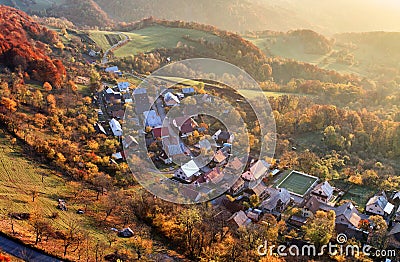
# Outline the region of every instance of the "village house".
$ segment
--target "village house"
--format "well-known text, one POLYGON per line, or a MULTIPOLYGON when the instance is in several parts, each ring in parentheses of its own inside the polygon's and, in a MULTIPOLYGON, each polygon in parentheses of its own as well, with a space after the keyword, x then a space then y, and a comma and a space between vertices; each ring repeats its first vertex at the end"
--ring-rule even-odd
POLYGON ((267 194, 267 187, 262 183, 264 182, 259 182, 259 183, 252 185, 254 186, 248 186, 250 187, 246 189, 246 192, 250 194, 250 195, 254 195, 258 196, 261 200, 265 198, 267 194))
POLYGON ((90 49, 88 53, 88 55, 92 57, 96 57, 99 56, 100 52, 99 52, 94 51, 96 50, 90 49))
POLYGON ((126 228, 122 230, 118 231, 118 236, 122 238, 129 238, 134 236, 134 231, 128 227, 129 228, 126 228))
POLYGON ((213 161, 217 163, 217 164, 221 166, 222 165, 224 165, 227 161, 228 157, 228 153, 224 150, 221 149, 217 151, 214 156, 213 161))
POLYGON ((326 203, 330 201, 332 199, 334 190, 332 186, 326 181, 319 184, 311 191, 311 195, 314 196, 321 201, 326 203))
POLYGON ((182 92, 185 96, 194 94, 195 93, 195 89, 192 87, 188 87, 186 88, 182 88, 182 92))
POLYGON ((400 223, 394 223, 393 227, 392 228, 387 234, 387 241, 388 247, 391 247, 399 249, 400 247, 400 223))
POLYGON ((230 143, 232 142, 231 135, 230 133, 226 131, 219 130, 217 131, 216 131, 212 137, 218 144, 230 143))
POLYGON ((334 210, 336 214, 336 219, 335 223, 337 224, 341 224, 345 225, 349 228, 356 229, 358 229, 359 223, 361 219, 361 218, 355 206, 350 202, 347 202, 334 209, 334 210))
POLYGON ((319 210, 326 211, 332 210, 334 208, 333 207, 324 202, 320 200, 315 196, 311 196, 311 197, 307 199, 305 203, 303 205, 301 212, 302 212, 302 216, 306 218, 311 217, 319 210))
POLYGON ((160 139, 168 138, 169 136, 169 131, 168 127, 157 127, 152 129, 152 133, 154 138, 162 138, 160 139))
POLYGON ((146 111, 143 113, 144 117, 144 122, 145 126, 149 126, 153 128, 156 127, 158 127, 162 125, 162 121, 160 117, 155 110, 149 110, 151 111, 146 111))
POLYGON ((399 206, 395 214, 395 219, 394 217, 395 221, 396 222, 400 222, 400 206, 399 206))
POLYGON ((118 71, 119 71, 119 70, 118 66, 110 66, 112 67, 107 67, 105 70, 105 72, 110 72, 114 73, 118 71))
POLYGON ((207 183, 210 182, 214 184, 216 184, 222 181, 224 177, 224 175, 220 168, 217 167, 213 169, 209 173, 205 175, 205 179, 207 183))
POLYGON ((123 73, 119 70, 118 66, 110 66, 112 67, 107 67, 105 70, 105 72, 109 73, 113 73, 118 75, 119 76, 123 75, 121 74, 123 73))
POLYGON ((163 161, 164 164, 169 165, 173 163, 173 159, 167 155, 165 151, 164 151, 158 156, 161 161, 163 161))
POLYGON ((370 198, 366 205, 366 209, 365 209, 367 213, 376 215, 380 215, 384 217, 387 217, 391 215, 394 209, 394 205, 389 202, 386 196, 385 192, 381 192, 381 193, 370 198))
POLYGON ((192 201, 199 201, 200 197, 201 199, 201 194, 197 189, 190 187, 194 185, 187 185, 185 186, 180 188, 180 192, 184 197, 185 198, 192 201))
POLYGON ((117 85, 119 92, 124 93, 129 91, 130 83, 128 82, 119 82, 117 85))
POLYGON ((242 167, 243 169, 243 164, 241 160, 237 157, 234 157, 233 160, 229 161, 228 162, 226 166, 225 165, 225 170, 229 173, 236 173, 237 171, 241 171, 242 167))
POLYGON ((234 196, 237 195, 242 192, 245 187, 245 182, 240 176, 237 181, 233 184, 229 191, 229 195, 230 194, 234 196))
POLYGON ((139 144, 137 140, 131 135, 130 135, 126 137, 125 137, 123 141, 122 142, 123 148, 126 149, 132 146, 137 146, 139 144))
POLYGON ((173 125, 177 128, 178 128, 182 136, 188 136, 192 134, 194 130, 193 126, 194 124, 192 119, 191 118, 183 117, 178 117, 173 120, 173 125))
POLYGON ((109 124, 112 131, 114 135, 114 136, 119 137, 121 137, 123 133, 121 125, 117 120, 113 118, 113 119, 110 120, 109 124))
POLYGON ((174 106, 180 103, 180 101, 178 97, 170 92, 167 92, 164 96, 164 101, 167 106, 174 106))
POLYGON ((117 92, 112 89, 110 87, 105 90, 105 101, 108 103, 120 103, 122 98, 122 96, 120 92, 117 92))
POLYGON ((178 140, 171 136, 170 137, 163 139, 163 147, 165 151, 169 157, 175 157, 173 156, 183 155, 183 151, 180 144, 178 140))
POLYGON ((251 223, 251 219, 247 217, 246 213, 244 211, 240 210, 232 215, 228 220, 236 229, 238 228, 245 227, 251 223))
POLYGON ((291 198, 290 192, 283 188, 267 188, 267 189, 264 194, 265 194, 266 199, 260 204, 260 207, 264 212, 269 213, 276 215, 278 215, 284 211, 290 202, 291 198))
POLYGON ((196 176, 200 175, 200 170, 196 163, 192 160, 190 160, 190 161, 181 166, 178 170, 175 171, 174 176, 187 182, 193 182, 196 177, 196 176))
POLYGON ((119 161, 123 160, 124 159, 124 155, 123 152, 118 152, 116 153, 115 153, 111 155, 112 159, 119 161))
POLYGON ((262 211, 257 209, 251 209, 250 207, 250 209, 246 211, 246 213, 247 217, 251 219, 253 222, 257 222, 259 221, 262 214, 262 211))
POLYGON ((135 103, 135 112, 139 115, 143 114, 146 111, 150 110, 151 106, 148 95, 147 94, 147 90, 144 88, 138 88, 133 91, 133 96, 135 103))
POLYGON ((400 206, 400 192, 395 191, 395 193, 394 191, 391 195, 391 197, 389 201, 396 206, 400 206))
POLYGON ((251 166, 250 169, 242 174, 242 178, 246 180, 247 181, 255 181, 260 180, 268 173, 269 167, 270 166, 266 161, 262 160, 259 160, 251 166))
POLYGON ((256 180, 261 179, 265 176, 268 171, 270 166, 266 161, 262 160, 258 160, 255 164, 250 167, 250 172, 251 172, 253 176, 256 180))

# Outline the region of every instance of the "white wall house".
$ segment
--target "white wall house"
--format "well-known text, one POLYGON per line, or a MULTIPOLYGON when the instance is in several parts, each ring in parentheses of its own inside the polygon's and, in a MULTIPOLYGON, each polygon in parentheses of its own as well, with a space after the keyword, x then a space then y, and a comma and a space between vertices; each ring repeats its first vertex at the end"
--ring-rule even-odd
POLYGON ((200 174, 200 170, 196 163, 192 160, 190 160, 190 161, 183 165, 179 169, 175 171, 174 176, 180 179, 184 180, 188 182, 192 182, 194 178, 200 174))

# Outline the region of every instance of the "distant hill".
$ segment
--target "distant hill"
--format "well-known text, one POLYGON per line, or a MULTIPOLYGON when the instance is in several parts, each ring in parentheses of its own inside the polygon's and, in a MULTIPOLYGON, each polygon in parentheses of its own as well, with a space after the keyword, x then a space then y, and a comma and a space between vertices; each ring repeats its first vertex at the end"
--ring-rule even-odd
POLYGON ((50 16, 59 17, 63 17, 71 21, 76 25, 85 26, 102 26, 102 27, 110 25, 111 21, 106 13, 92 0, 84 0, 86 1, 78 0, 63 0, 64 3, 62 4, 55 5, 47 9, 43 15, 50 16))
POLYGON ((61 61, 57 60, 52 60, 49 56, 49 46, 52 47, 60 42, 56 33, 45 28, 37 23, 25 13, 16 9, 0 5, 0 63, 9 68, 14 69, 18 67, 23 71, 27 72, 33 79, 44 82, 45 81, 51 82, 55 87, 59 86, 65 73, 64 67, 61 61))
POLYGON ((95 25, 101 26, 108 22, 108 18, 104 14, 116 21, 125 22, 135 21, 152 16, 161 19, 190 21, 214 25, 222 29, 236 32, 269 30, 278 31, 284 31, 300 29, 310 29, 328 35, 345 32, 359 32, 383 30, 388 31, 400 31, 400 5, 397 0, 338 0, 334 1, 298 0, 169 0, 121 0, 117 1, 99 0, 80 1, 76 0, 0 0, 0 3, 16 7, 28 12, 39 12, 43 15, 67 16, 68 19, 78 24, 95 25))
POLYGON ((171 0, 167 1, 159 0, 123 0, 117 1, 99 0, 95 0, 114 20, 126 22, 140 20, 147 17, 153 16, 157 18, 171 20, 182 20, 190 22, 196 22, 213 25, 223 29, 237 32, 252 29, 262 30, 267 28, 277 30, 288 30, 292 28, 296 28, 299 23, 305 26, 311 26, 306 20, 299 17, 295 12, 279 7, 275 7, 264 4, 260 4, 247 0, 204 0, 200 1, 192 0, 171 0))
POLYGON ((287 33, 265 31, 257 33, 247 34, 244 37, 249 40, 259 47, 267 55, 291 59, 316 65, 322 68, 333 70, 343 73, 352 73, 376 79, 391 80, 395 79, 400 73, 400 52, 398 47, 400 46, 400 33, 390 32, 347 33, 333 35, 333 37, 328 39, 321 35, 314 33, 300 34, 308 36, 301 38, 294 36, 292 30, 287 33))

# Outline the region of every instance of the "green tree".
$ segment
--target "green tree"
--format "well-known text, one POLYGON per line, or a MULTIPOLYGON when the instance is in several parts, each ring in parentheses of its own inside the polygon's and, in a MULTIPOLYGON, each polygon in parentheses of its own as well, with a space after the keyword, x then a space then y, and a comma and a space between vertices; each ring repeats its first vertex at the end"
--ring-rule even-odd
POLYGON ((368 219, 371 221, 372 227, 368 240, 370 244, 378 248, 383 247, 385 238, 387 232, 388 226, 386 222, 383 218, 383 217, 379 215, 374 215, 376 216, 372 216, 368 219))
POLYGON ((335 222, 336 216, 335 211, 331 210, 327 212, 323 211, 317 211, 314 217, 310 218, 306 225, 304 227, 305 234, 304 239, 309 240, 316 245, 321 246, 328 243, 333 236, 335 231, 335 222))

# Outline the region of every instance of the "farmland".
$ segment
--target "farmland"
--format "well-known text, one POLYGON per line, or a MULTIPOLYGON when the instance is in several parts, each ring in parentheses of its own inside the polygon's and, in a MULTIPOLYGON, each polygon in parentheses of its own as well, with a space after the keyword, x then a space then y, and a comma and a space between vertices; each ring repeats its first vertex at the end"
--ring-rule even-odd
MULTIPOLYGON (((193 39, 200 39, 202 38, 208 41, 219 41, 218 37, 206 32, 196 30, 180 28, 175 28, 160 26, 159 25, 147 27, 142 29, 124 33, 132 40, 129 43, 116 50, 114 53, 116 57, 125 57, 130 55, 134 55, 140 52, 148 52, 157 48, 174 48, 181 43, 182 45, 195 46, 199 46, 195 43, 187 40, 187 36, 193 39)), ((114 32, 91 30, 87 32, 91 38, 104 50, 105 50, 111 47, 110 43, 107 39, 108 36, 117 34, 114 32)))

